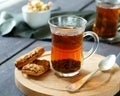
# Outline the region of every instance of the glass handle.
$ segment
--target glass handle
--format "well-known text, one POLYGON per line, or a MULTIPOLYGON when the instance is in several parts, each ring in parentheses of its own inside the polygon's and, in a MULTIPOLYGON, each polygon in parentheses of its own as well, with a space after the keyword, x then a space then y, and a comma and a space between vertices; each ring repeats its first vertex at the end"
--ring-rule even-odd
POLYGON ((99 38, 96 33, 95 33, 91 31, 87 31, 85 32, 84 33, 84 37, 89 36, 93 37, 94 41, 94 43, 92 47, 88 52, 88 54, 85 58, 84 56, 84 60, 86 60, 92 56, 96 51, 99 45, 99 38))

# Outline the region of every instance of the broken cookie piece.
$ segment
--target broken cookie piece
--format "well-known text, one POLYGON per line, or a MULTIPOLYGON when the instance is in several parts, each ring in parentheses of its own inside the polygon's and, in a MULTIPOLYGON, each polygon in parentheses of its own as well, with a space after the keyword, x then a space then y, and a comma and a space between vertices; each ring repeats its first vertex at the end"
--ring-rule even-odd
POLYGON ((45 51, 43 47, 38 47, 34 49, 28 53, 27 53, 20 57, 16 59, 15 64, 15 66, 19 69, 20 69, 27 64, 32 62, 43 54, 45 51))
POLYGON ((22 68, 22 73, 24 73, 28 75, 35 76, 39 76, 43 74, 49 70, 50 68, 50 62, 46 60, 40 60, 36 59, 36 60, 31 63, 30 63, 26 65, 22 68))

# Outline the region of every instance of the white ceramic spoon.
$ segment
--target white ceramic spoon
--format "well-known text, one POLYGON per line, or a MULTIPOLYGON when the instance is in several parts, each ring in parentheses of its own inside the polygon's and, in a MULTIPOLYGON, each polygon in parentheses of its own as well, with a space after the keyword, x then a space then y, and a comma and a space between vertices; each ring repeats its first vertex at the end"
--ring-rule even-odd
POLYGON ((66 85, 66 90, 70 92, 74 92, 81 88, 87 81, 89 78, 93 76, 96 72, 100 71, 104 71, 108 70, 114 66, 112 65, 114 65, 116 60, 116 56, 114 55, 110 55, 108 56, 101 61, 98 66, 98 69, 93 72, 92 72, 81 79, 77 81, 76 82, 71 84, 67 86, 66 85))

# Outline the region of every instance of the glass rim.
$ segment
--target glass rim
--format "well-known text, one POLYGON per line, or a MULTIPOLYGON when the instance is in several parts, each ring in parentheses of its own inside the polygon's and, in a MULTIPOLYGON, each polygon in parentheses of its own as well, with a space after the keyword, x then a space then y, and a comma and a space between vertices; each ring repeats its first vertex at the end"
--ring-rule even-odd
POLYGON ((55 27, 60 27, 55 24, 51 23, 51 19, 52 20, 59 17, 74 17, 79 19, 83 21, 84 23, 81 25, 85 26, 86 26, 87 22, 87 20, 82 17, 75 15, 57 15, 59 16, 54 16, 49 19, 48 22, 49 25, 55 27), (83 24, 84 24, 85 25, 83 25, 83 24))
POLYGON ((95 0, 97 4, 98 3, 102 3, 102 2, 110 4, 116 5, 120 4, 120 0, 95 0))

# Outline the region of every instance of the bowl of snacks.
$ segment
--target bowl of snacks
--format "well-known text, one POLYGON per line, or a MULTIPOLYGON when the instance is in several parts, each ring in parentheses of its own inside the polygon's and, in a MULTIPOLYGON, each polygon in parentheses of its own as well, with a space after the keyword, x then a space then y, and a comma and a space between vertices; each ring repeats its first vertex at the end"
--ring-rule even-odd
POLYGON ((44 25, 47 24, 48 20, 50 17, 51 12, 50 11, 52 4, 52 2, 49 2, 46 4, 40 0, 29 0, 28 4, 27 4, 22 7, 22 12, 24 21, 30 26, 30 27, 36 29, 34 28, 39 28, 39 27, 44 25))

